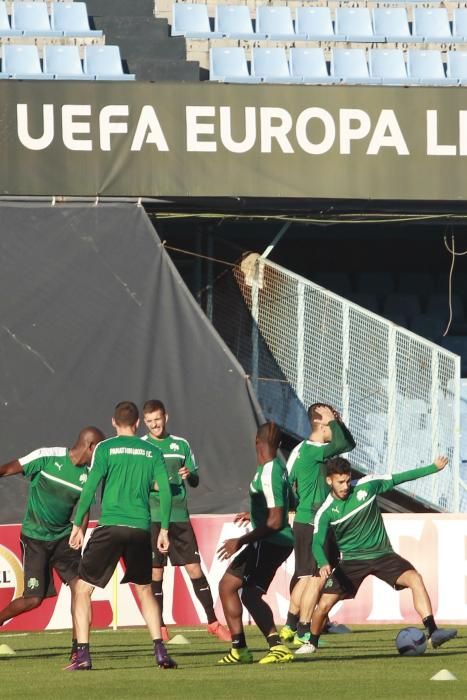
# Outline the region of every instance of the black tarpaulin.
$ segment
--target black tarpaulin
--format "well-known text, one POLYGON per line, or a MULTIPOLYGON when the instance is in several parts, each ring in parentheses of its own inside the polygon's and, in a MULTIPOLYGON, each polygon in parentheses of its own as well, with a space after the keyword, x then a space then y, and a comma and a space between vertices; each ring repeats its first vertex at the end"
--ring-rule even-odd
MULTIPOLYGON (((72 445, 80 428, 93 423, 112 435, 111 416, 117 401, 134 400, 140 407, 147 398, 163 399, 170 415, 169 430, 189 439, 200 466, 200 487, 190 490, 190 511, 199 513, 234 512, 245 507, 249 481, 255 467, 254 436, 260 415, 249 382, 242 368, 215 331, 183 283, 143 209, 134 205, 58 206, 22 205, 0 205, 0 463, 15 459, 41 446, 72 445)), ((0 478, 0 523, 21 521, 28 483, 23 476, 0 478)))

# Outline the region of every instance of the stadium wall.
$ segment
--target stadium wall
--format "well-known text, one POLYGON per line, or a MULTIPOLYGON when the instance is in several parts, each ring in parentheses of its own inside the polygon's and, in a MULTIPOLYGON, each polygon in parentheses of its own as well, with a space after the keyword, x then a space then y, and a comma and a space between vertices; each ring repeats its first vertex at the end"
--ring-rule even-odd
MULTIPOLYGON (((466 553, 467 515, 388 514, 383 516, 395 550, 410 560, 423 576, 432 601, 437 621, 453 624, 467 624, 467 598, 466 593, 467 563, 466 553)), ((348 624, 383 623, 403 624, 419 622, 408 591, 399 594, 382 582, 369 577, 362 586, 356 599, 339 603, 331 614, 334 620, 348 624)), ((93 626, 100 627, 144 625, 131 584, 118 585, 117 581, 124 575, 120 564, 114 577, 105 589, 96 589, 93 599, 93 626)), ((216 558, 216 550, 225 539, 239 534, 229 515, 200 516, 191 518, 198 540, 203 569, 206 573, 210 582, 218 615, 222 619, 222 610, 218 596, 218 584, 226 566, 216 558)), ((205 621, 203 611, 183 570, 168 566, 164 580, 164 617, 167 624, 190 625, 205 621)), ((70 627, 70 590, 56 579, 58 597, 46 600, 38 609, 15 618, 2 626, 4 631, 59 629, 70 627)), ((21 594, 22 576, 19 541, 20 525, 0 526, 0 607, 4 606, 14 597, 21 594)), ((289 583, 294 567, 293 554, 278 571, 267 597, 277 622, 285 620, 289 598, 289 583)))
POLYGON ((224 85, 204 83, 136 83, 129 85, 105 83, 3 81, 0 85, 2 158, 0 164, 0 194, 5 196, 98 197, 226 197, 303 198, 463 201, 467 198, 467 172, 464 166, 467 151, 467 115, 463 91, 456 88, 320 86, 305 91, 299 86, 265 85, 224 85))

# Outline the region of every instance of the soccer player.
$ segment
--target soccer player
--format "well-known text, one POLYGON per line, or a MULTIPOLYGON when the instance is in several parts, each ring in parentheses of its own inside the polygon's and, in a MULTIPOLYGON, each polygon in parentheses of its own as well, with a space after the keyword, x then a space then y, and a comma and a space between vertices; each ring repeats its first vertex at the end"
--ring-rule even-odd
POLYGON ((226 540, 218 550, 219 559, 228 559, 243 546, 247 545, 229 565, 219 584, 219 591, 225 615, 232 637, 232 648, 218 663, 224 665, 249 663, 253 661, 251 651, 247 648, 242 619, 242 602, 268 642, 269 651, 258 663, 263 664, 291 662, 295 656, 282 644, 274 622, 272 610, 263 599, 279 567, 293 551, 293 534, 288 522, 289 485, 286 470, 276 455, 280 440, 280 432, 274 422, 267 422, 258 429, 256 439, 257 470, 250 484, 250 513, 240 513, 234 518, 237 523, 251 522, 253 529, 243 536, 226 540), (242 588, 241 599, 239 593, 242 588))
MULTIPOLYGON (((298 501, 293 526, 295 562, 295 571, 291 583, 291 596, 289 609, 285 626, 280 631, 281 638, 285 641, 294 641, 297 647, 309 642, 311 616, 324 584, 320 577, 316 562, 312 554, 313 524, 315 514, 329 493, 329 488, 326 482, 324 460, 351 450, 355 447, 355 442, 336 410, 327 404, 314 403, 308 409, 311 431, 309 438, 301 442, 292 450, 287 463, 290 485, 295 488, 298 501)), ((328 541, 327 546, 331 553, 332 542, 328 541)), ((333 626, 328 626, 329 631, 333 631, 333 626)))
MULTIPOLYGON (((143 407, 144 422, 149 432, 142 438, 155 445, 163 452, 168 471, 172 497, 172 512, 169 528, 170 550, 168 556, 173 566, 184 566, 190 578, 195 594, 205 610, 207 621, 207 631, 223 641, 231 641, 229 630, 218 621, 215 613, 213 600, 209 584, 201 568, 197 540, 190 521, 187 503, 186 483, 191 487, 197 487, 199 483, 198 467, 189 444, 186 439, 167 433, 168 414, 163 403, 158 400, 147 400, 143 407)), ((153 553, 152 586, 153 593, 161 613, 163 641, 170 638, 163 620, 163 575, 167 560, 167 554, 158 551, 156 544, 161 525, 160 497, 158 491, 152 491, 150 501, 151 509, 153 553)))
POLYGON ((438 472, 444 469, 448 461, 446 457, 439 457, 430 465, 391 475, 362 477, 352 484, 350 462, 338 456, 327 463, 327 480, 332 491, 316 514, 313 544, 313 553, 320 568, 320 576, 326 581, 325 588, 312 617, 312 632, 309 644, 316 649, 325 616, 338 600, 355 597, 362 582, 370 574, 384 581, 397 590, 411 588, 414 606, 423 621, 427 636, 433 648, 437 648, 457 635, 457 630, 438 629, 433 616, 431 602, 422 578, 411 563, 394 552, 387 534, 376 496, 400 484, 438 472), (332 526, 341 552, 341 560, 333 572, 323 547, 327 531, 332 526))
POLYGON ((79 578, 76 585, 76 601, 74 611, 74 618, 77 637, 77 657, 66 669, 73 671, 91 669, 92 665, 89 644, 91 613, 91 596, 95 586, 105 587, 111 577, 119 559, 123 558, 126 570, 122 582, 134 582, 141 607, 141 611, 153 641, 156 664, 161 668, 176 668, 176 663, 168 656, 161 638, 159 613, 151 591, 151 546, 149 494, 156 481, 160 493, 161 515, 161 528, 158 539, 158 548, 166 553, 169 545, 168 534, 171 506, 170 486, 163 456, 159 449, 136 436, 139 420, 138 409, 134 403, 125 401, 117 404, 111 422, 118 436, 102 441, 95 450, 88 479, 79 501, 70 538, 70 547, 77 549, 81 547, 83 539, 82 522, 100 482, 104 481, 99 526, 93 532, 84 550, 79 569, 79 578))
MULTIPOLYGON (((23 520, 20 537, 24 574, 24 593, 0 611, 0 626, 7 620, 38 607, 44 598, 56 596, 52 570, 55 569, 63 582, 69 585, 71 593, 71 604, 73 609, 81 551, 69 549, 68 541, 72 527, 71 516, 88 477, 88 467, 97 444, 105 438, 103 434, 97 427, 87 427, 81 430, 73 447, 42 447, 21 458, 0 466, 0 478, 20 473, 31 479, 26 510, 23 520)), ((86 510, 81 521, 81 531, 84 538, 89 515, 86 510)), ((72 655, 76 650, 76 636, 73 632, 72 655)))

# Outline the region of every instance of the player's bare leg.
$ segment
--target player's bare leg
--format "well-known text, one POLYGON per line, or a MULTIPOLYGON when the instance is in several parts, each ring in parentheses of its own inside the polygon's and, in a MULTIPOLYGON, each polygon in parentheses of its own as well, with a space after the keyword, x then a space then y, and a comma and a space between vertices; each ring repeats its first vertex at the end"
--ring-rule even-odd
POLYGON ((160 668, 169 669, 173 669, 177 667, 176 663, 168 654, 162 641, 161 634, 160 613, 151 589, 151 584, 135 584, 135 589, 140 602, 142 615, 154 644, 154 652, 157 664, 160 668))
POLYGON ((41 604, 43 599, 40 597, 26 597, 22 596, 22 597, 17 598, 0 611, 0 627, 6 621, 19 615, 25 612, 27 612, 36 608, 41 604))
POLYGON ((457 630, 438 629, 433 616, 431 602, 423 580, 420 574, 414 569, 410 569, 402 574, 397 580, 396 585, 410 588, 412 594, 414 607, 421 618, 426 629, 427 637, 433 648, 437 648, 457 635, 457 630))
POLYGON ((299 622, 297 627, 296 644, 308 642, 310 633, 310 623, 312 615, 323 589, 326 579, 319 576, 308 576, 299 580, 304 582, 300 602, 299 622))
POLYGON ((92 670, 92 664, 89 645, 89 638, 92 615, 91 598, 94 586, 78 578, 74 580, 73 589, 73 601, 72 605, 73 617, 73 627, 75 631, 77 641, 76 656, 73 655, 71 663, 66 669, 70 671, 87 670, 92 670))
POLYGON ((214 611, 214 604, 210 587, 208 582, 201 568, 200 563, 190 563, 185 565, 185 569, 189 575, 195 594, 203 607, 207 618, 207 631, 222 641, 227 642, 231 642, 231 636, 229 630, 219 622, 214 611))
POLYGON ((311 633, 308 642, 300 647, 295 654, 302 655, 314 653, 317 649, 320 635, 327 621, 329 613, 333 606, 337 603, 340 598, 339 594, 322 594, 313 612, 311 620, 311 633))
POLYGON ((164 642, 169 640, 170 636, 167 627, 164 622, 163 617, 163 585, 164 567, 152 567, 152 578, 151 589, 158 609, 161 628, 161 637, 164 642))
POLYGON ((223 608, 225 618, 231 635, 232 645, 231 651, 218 662, 223 665, 245 663, 252 663, 252 655, 247 647, 242 620, 242 615, 243 607, 240 599, 239 592, 243 585, 243 580, 226 572, 223 576, 219 584, 219 593, 223 608))
POLYGON ((254 621, 263 634, 267 641, 269 646, 269 653, 259 661, 260 664, 283 663, 293 661, 294 657, 287 647, 283 645, 274 622, 272 610, 263 598, 265 591, 254 585, 245 585, 242 590, 241 600, 250 613, 254 621))

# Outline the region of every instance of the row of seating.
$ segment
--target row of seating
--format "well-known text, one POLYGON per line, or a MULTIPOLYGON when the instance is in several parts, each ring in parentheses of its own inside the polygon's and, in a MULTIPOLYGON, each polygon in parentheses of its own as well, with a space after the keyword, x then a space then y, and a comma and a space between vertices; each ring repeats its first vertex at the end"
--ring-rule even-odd
POLYGON ((84 60, 80 59, 79 47, 74 45, 44 45, 42 67, 37 46, 33 45, 4 44, 2 48, 2 61, 0 75, 0 79, 46 79, 81 80, 135 80, 135 74, 125 74, 123 71, 119 47, 110 45, 89 45, 84 47, 84 60))
POLYGON ((447 68, 445 69, 441 51, 408 49, 406 61, 403 49, 370 49, 367 57, 364 49, 331 48, 330 73, 323 48, 289 48, 289 61, 284 47, 269 48, 253 47, 251 51, 251 73, 249 72, 246 53, 244 47, 214 47, 209 50, 209 80, 230 83, 255 83, 266 82, 320 84, 413 85, 450 86, 467 85, 467 51, 447 51, 447 68))
POLYGON ((434 8, 416 7, 413 11, 413 22, 409 22, 406 7, 396 7, 362 8, 336 7, 334 22, 328 6, 297 6, 293 22, 291 7, 285 6, 263 5, 257 7, 255 27, 247 5, 216 5, 213 30, 211 26, 207 5, 188 3, 174 3, 173 8, 171 32, 173 36, 183 36, 190 39, 228 38, 252 40, 268 39, 275 40, 314 40, 327 41, 408 43, 412 42, 467 43, 467 7, 457 8, 453 11, 452 30, 447 8, 434 8))
POLYGON ((51 2, 49 15, 47 2, 11 2, 11 22, 8 15, 6 2, 0 1, 0 36, 9 38, 21 36, 32 37, 61 37, 65 36, 98 38, 103 36, 102 30, 94 30, 90 28, 86 2, 51 2))

